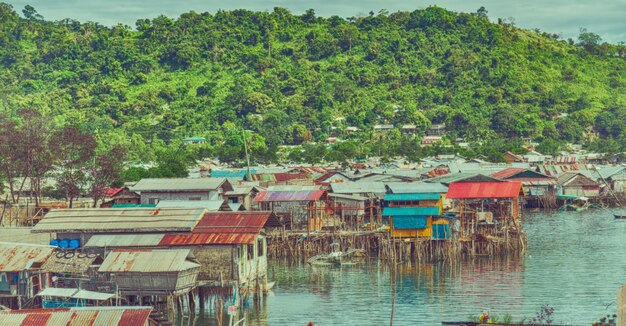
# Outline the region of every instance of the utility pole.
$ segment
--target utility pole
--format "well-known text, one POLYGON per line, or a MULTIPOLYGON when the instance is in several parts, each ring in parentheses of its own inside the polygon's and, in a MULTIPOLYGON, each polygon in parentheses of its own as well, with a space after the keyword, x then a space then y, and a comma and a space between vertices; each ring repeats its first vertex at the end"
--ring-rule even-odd
POLYGON ((250 161, 248 153, 247 144, 245 135, 245 131, 242 127, 242 134, 244 145, 245 154, 246 158, 247 166, 247 177, 248 181, 251 181, 250 165, 250 161))

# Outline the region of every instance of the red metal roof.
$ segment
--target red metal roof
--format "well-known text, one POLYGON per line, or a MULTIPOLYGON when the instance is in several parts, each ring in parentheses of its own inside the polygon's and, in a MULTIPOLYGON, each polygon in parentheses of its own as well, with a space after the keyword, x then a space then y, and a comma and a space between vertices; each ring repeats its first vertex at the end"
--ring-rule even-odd
POLYGON ((454 199, 487 198, 513 198, 518 196, 523 193, 521 182, 456 182, 450 183, 447 195, 447 198, 454 199))
POLYGON ((151 310, 145 309, 141 310, 125 310, 122 314, 117 326, 128 326, 143 325, 148 319, 150 315, 151 310))
POLYGON ((508 168, 491 174, 490 176, 495 178, 502 179, 506 179, 526 170, 527 169, 521 168, 508 168))
POLYGON ((66 308, 17 310, 5 312, 0 312, 0 325, 32 326, 61 325, 95 325, 93 324, 121 325, 125 326, 144 325, 148 320, 152 307, 104 307, 100 308, 94 307, 85 308, 66 308))
POLYGON ((259 233, 194 233, 190 234, 165 234, 158 246, 177 246, 200 245, 234 244, 253 244, 258 234, 259 233))
POLYGON ((206 245, 225 244, 252 244, 265 225, 272 213, 270 212, 211 212, 205 214, 193 230, 192 233, 180 234, 166 234, 159 243, 160 246, 206 245))
POLYGON ((104 191, 104 197, 111 198, 109 197, 113 197, 120 193, 125 188, 105 188, 104 191))
POLYGON ((323 190, 317 190, 315 191, 281 192, 261 192, 255 197, 254 202, 279 202, 302 201, 316 201, 321 199, 326 192, 323 190))

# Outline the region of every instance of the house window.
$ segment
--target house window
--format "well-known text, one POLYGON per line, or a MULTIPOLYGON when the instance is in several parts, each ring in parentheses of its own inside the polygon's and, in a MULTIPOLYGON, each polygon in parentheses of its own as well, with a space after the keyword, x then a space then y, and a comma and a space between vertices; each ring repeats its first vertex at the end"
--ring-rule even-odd
POLYGON ((229 202, 230 203, 239 203, 239 201, 238 197, 230 197, 228 198, 229 202))
POLYGON ((247 258, 248 260, 252 260, 254 257, 254 244, 248 244, 247 247, 247 258))
POLYGON ((189 197, 188 200, 193 201, 200 201, 201 199, 201 197, 189 197))
POLYGON ((148 204, 158 204, 160 200, 160 198, 149 198, 148 200, 148 204))
POLYGON ((264 248, 263 244, 264 242, 262 238, 261 238, 257 240, 257 245, 258 257, 262 257, 264 254, 264 248))

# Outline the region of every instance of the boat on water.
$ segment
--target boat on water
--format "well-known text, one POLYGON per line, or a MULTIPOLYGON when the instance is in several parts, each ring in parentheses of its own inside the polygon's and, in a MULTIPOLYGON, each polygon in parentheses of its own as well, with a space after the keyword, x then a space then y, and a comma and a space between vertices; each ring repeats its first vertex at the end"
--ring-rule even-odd
POLYGON ((566 201, 564 205, 559 208, 559 211, 581 211, 586 210, 592 207, 593 207, 589 202, 589 198, 580 196, 582 197, 579 197, 575 198, 570 202, 566 201))
POLYGON ((613 214, 615 219, 625 219, 626 221, 626 215, 623 215, 613 214))
POLYGON ((365 251, 361 249, 350 249, 344 252, 340 251, 338 243, 334 243, 330 245, 333 250, 331 253, 318 255, 312 257, 307 260, 307 264, 318 266, 332 266, 353 265, 361 261, 365 255, 365 251))

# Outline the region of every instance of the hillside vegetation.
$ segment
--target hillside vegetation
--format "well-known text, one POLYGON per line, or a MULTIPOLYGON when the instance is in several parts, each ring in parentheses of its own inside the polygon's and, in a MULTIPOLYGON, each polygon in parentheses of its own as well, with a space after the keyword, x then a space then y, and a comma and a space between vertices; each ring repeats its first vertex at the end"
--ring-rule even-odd
POLYGON ((122 145, 128 148, 132 160, 152 161, 162 148, 179 146, 181 139, 190 136, 207 137, 208 143, 190 149, 194 158, 216 156, 226 161, 237 161, 243 156, 242 129, 246 131, 254 161, 276 161, 279 145, 305 145, 287 154, 292 161, 338 160, 368 155, 419 157, 446 148, 420 149, 417 140, 401 136, 397 129, 383 135, 374 134, 371 126, 381 123, 417 125, 422 135, 431 123, 447 123, 446 143, 463 136, 467 141, 484 144, 468 150, 470 155, 491 154, 507 149, 518 150, 521 136, 541 142, 541 150, 554 153, 564 142, 585 143, 590 149, 613 152, 626 150, 626 60, 617 53, 624 53, 622 47, 601 43, 596 34, 583 31, 577 42, 562 40, 551 34, 520 29, 504 22, 490 23, 483 10, 476 13, 455 13, 436 7, 410 12, 384 12, 356 18, 318 18, 312 9, 299 16, 279 7, 268 13, 239 10, 210 13, 187 12, 176 19, 165 17, 138 20, 134 28, 121 25, 111 27, 71 20, 47 21, 29 6, 19 14, 9 4, 0 4, 0 89, 2 110, 17 118, 19 109, 37 109, 56 125, 74 124, 93 134, 102 146, 122 145), (324 141, 334 126, 339 129, 354 125, 361 130, 331 148, 309 143, 324 141))

